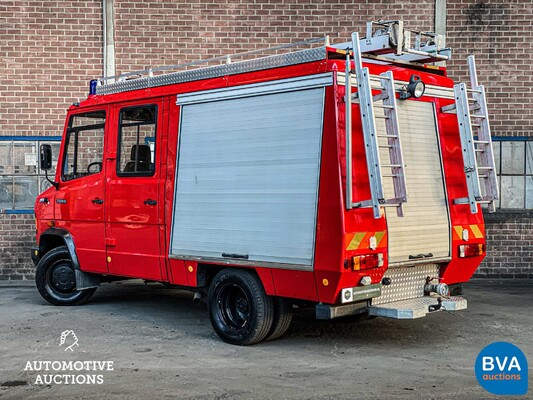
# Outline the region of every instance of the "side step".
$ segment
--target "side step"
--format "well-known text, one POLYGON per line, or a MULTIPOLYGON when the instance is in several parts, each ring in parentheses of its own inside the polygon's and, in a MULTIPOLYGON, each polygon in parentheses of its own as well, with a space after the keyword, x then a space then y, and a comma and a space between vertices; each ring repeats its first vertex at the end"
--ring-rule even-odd
POLYGON ((467 300, 461 297, 457 297, 443 298, 439 308, 439 302, 437 297, 424 296, 424 297, 406 300, 397 301, 389 303, 372 306, 368 308, 369 315, 399 319, 412 319, 424 317, 429 313, 440 311, 455 311, 462 310, 467 308, 467 300))

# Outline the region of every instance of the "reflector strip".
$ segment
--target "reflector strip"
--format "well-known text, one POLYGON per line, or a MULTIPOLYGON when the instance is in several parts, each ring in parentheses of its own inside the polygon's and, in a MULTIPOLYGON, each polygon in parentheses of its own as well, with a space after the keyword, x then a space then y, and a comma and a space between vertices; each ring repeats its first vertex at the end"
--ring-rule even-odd
POLYGON ((369 232, 361 232, 346 234, 345 237, 345 250, 353 250, 364 249, 369 248, 369 240, 373 235, 376 239, 377 247, 381 247, 386 246, 386 231, 373 231, 369 232))
POLYGON ((459 225, 453 227, 453 240, 462 240, 463 238, 462 234, 463 230, 469 230, 469 239, 479 239, 484 238, 485 234, 484 233, 484 224, 474 224, 470 225, 459 225))

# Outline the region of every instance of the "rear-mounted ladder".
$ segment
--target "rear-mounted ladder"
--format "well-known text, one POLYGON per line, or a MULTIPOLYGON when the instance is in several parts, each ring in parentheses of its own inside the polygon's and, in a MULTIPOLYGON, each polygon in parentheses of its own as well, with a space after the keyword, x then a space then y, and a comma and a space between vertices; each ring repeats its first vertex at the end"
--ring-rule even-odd
POLYGON ((453 200, 457 204, 469 204, 473 214, 478 212, 477 203, 483 203, 488 204, 489 212, 495 212, 495 202, 499 197, 499 193, 492 144, 490 127, 488 116, 484 86, 478 84, 474 55, 470 55, 468 61, 472 89, 468 89, 465 83, 454 84, 454 92, 455 104, 441 108, 443 112, 456 112, 459 127, 464 165, 468 191, 468 197, 453 200))
POLYGON ((354 58, 357 87, 357 93, 351 94, 351 76, 352 76, 350 51, 347 49, 346 60, 346 93, 345 97, 346 109, 346 205, 347 209, 362 207, 372 207, 375 219, 381 217, 381 206, 396 206, 398 216, 403 216, 402 204, 407 201, 404 164, 401 144, 393 77, 392 72, 388 71, 377 76, 371 76, 367 67, 363 68, 359 37, 357 33, 352 33, 352 46, 354 58), (354 203, 352 196, 353 177, 352 172, 352 126, 351 121, 353 100, 358 100, 362 124, 371 193, 371 199, 354 203), (384 178, 392 179, 394 191, 394 198, 385 198, 383 183, 384 178), (377 131, 375 118, 385 118, 385 134, 379 135, 377 131), (389 157, 384 163, 380 159, 380 148, 387 148, 389 157), (370 77, 379 82, 379 86, 371 85, 370 77), (383 114, 376 115, 375 108, 383 109, 383 114), (371 90, 377 90, 382 92, 374 96, 371 90))

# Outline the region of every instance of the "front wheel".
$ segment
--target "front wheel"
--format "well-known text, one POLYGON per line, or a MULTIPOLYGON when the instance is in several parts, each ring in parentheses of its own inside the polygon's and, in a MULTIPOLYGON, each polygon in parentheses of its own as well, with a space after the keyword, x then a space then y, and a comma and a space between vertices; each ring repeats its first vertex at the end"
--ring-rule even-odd
POLYGON ((76 290, 76 284, 74 267, 71 260, 69 251, 66 246, 61 246, 50 251, 42 257, 37 266, 35 279, 37 288, 42 297, 51 304, 58 305, 78 305, 87 302, 97 289, 95 288, 80 290, 76 290))
POLYGON ((257 276, 249 271, 234 269, 227 269, 217 273, 210 286, 208 296, 208 304, 210 320, 214 330, 221 339, 228 343, 238 345, 250 345, 262 341, 268 334, 272 325, 274 312, 272 299, 266 295, 261 282, 257 276))

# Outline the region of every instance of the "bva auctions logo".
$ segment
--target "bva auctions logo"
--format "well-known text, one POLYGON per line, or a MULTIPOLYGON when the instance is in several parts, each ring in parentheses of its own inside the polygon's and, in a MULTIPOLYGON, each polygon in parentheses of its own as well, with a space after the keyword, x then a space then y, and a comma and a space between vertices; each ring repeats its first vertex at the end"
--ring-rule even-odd
POLYGON ((76 335, 73 330, 66 330, 61 333, 59 348, 60 347, 67 343, 68 345, 67 339, 68 339, 73 342, 63 350, 67 351, 68 350, 73 351, 73 346, 79 346, 78 343, 78 339, 76 335))
POLYGON ((528 365, 527 360, 523 352, 516 346, 507 342, 495 342, 485 347, 478 355, 475 364, 475 369, 476 377, 479 383, 484 389, 493 394, 500 395, 522 395, 527 393, 528 389, 528 365))

